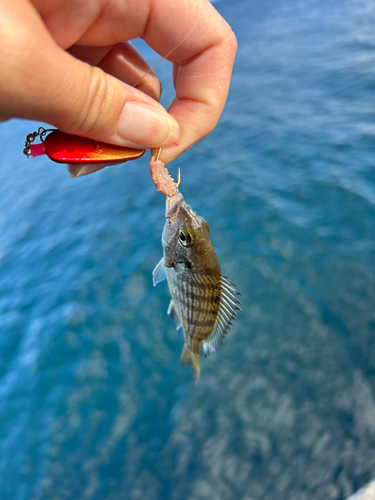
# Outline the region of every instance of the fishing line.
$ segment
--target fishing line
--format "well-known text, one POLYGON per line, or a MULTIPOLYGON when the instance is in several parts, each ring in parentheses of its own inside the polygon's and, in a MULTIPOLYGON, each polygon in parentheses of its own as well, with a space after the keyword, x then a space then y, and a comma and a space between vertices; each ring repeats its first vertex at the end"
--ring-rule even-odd
POLYGON ((192 33, 196 26, 198 22, 200 16, 201 10, 199 2, 198 5, 198 13, 195 21, 193 25, 189 31, 183 39, 171 50, 144 74, 141 78, 133 87, 136 88, 150 72, 151 72, 160 64, 165 60, 176 50, 185 42, 192 33))

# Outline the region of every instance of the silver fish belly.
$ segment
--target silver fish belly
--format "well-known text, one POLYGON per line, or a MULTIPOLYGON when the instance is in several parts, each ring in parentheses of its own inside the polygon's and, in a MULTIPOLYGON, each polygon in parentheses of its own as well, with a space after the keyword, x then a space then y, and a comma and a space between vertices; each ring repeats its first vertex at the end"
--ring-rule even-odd
POLYGON ((209 236, 210 229, 206 221, 195 212, 190 206, 186 204, 182 195, 177 191, 175 195, 167 198, 165 215, 167 220, 164 227, 162 238, 164 255, 153 272, 154 285, 166 278, 172 298, 168 311, 175 323, 177 329, 182 328, 185 342, 181 356, 182 365, 192 364, 195 380, 198 381, 200 372, 200 351, 202 343, 205 357, 219 349, 225 334, 240 309, 237 295, 240 295, 235 286, 229 279, 221 275, 220 265, 209 236))

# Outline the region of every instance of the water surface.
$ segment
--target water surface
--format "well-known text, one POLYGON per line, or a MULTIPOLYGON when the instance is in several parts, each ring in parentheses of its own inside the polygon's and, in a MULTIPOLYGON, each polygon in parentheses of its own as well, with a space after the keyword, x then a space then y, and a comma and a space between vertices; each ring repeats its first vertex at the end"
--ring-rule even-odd
MULTIPOLYGON (((171 166, 173 176, 181 166, 183 195, 196 211, 207 219, 224 274, 236 283, 242 293, 243 311, 219 352, 202 361, 201 383, 196 387, 190 370, 178 364, 183 341, 166 312, 170 297, 165 283, 152 287, 151 272, 161 256, 160 238, 164 219, 164 197, 155 191, 148 172, 147 158, 105 170, 83 179, 70 179, 64 167, 49 162, 45 157, 27 161, 21 154, 25 135, 36 128, 34 123, 14 121, 0 125, 3 146, 0 164, 0 498, 23 500, 69 499, 226 500, 342 500, 375 476, 375 33, 375 5, 368 0, 215 1, 215 5, 237 34, 239 47, 228 104, 215 131, 171 166)), ((166 62, 157 68, 165 90, 165 104, 174 96, 169 81, 170 65, 166 62)), ((155 62, 159 59, 146 50, 146 57, 155 62)))

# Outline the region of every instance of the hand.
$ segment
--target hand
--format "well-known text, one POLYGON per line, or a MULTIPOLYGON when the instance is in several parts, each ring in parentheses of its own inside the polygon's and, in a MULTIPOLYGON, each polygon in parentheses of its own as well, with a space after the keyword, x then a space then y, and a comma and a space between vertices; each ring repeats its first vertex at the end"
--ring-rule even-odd
MULTIPOLYGON (((0 26, 2 41, 0 48, 0 119, 4 120, 15 117, 47 122, 63 131, 119 145, 143 148, 163 148, 161 160, 168 163, 190 146, 204 137, 215 127, 225 104, 236 50, 235 36, 228 25, 207 0, 48 0, 11 0, 0 0, 1 9, 0 26), (149 46, 162 56, 170 53, 167 59, 173 63, 173 79, 176 91, 176 96, 167 113, 158 102, 161 90, 160 83, 153 72, 148 73, 137 88, 132 88, 150 68, 127 40, 142 37, 149 46)), ((98 170, 98 166, 91 166, 84 172, 79 172, 82 166, 76 165, 69 170, 74 177, 98 170)))

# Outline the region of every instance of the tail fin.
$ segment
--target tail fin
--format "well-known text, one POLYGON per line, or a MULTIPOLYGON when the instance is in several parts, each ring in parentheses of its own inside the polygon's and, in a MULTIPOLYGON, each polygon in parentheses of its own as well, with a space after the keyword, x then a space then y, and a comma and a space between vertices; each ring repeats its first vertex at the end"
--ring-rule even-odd
POLYGON ((182 351, 181 358, 181 364, 183 365, 187 365, 191 364, 192 365, 195 382, 198 383, 199 379, 200 371, 200 356, 195 354, 187 348, 186 344, 185 344, 182 351))

